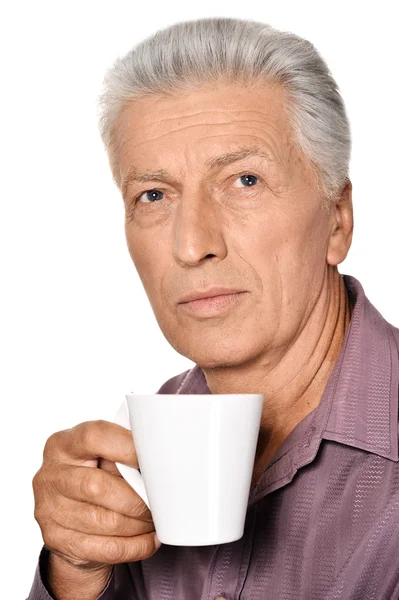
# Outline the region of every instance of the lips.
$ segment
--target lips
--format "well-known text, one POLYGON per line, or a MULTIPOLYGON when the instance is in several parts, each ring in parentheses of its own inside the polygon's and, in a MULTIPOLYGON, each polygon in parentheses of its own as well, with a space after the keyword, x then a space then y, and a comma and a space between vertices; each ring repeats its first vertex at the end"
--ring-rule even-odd
POLYGON ((241 301, 247 294, 246 292, 234 292, 236 293, 219 294, 185 302, 179 304, 179 310, 196 319, 209 319, 219 317, 226 317, 230 312, 236 308, 241 301))
POLYGON ((227 288, 214 286, 204 290, 199 290, 188 293, 179 300, 178 304, 186 303, 197 300, 219 296, 235 294, 245 291, 241 289, 227 288))

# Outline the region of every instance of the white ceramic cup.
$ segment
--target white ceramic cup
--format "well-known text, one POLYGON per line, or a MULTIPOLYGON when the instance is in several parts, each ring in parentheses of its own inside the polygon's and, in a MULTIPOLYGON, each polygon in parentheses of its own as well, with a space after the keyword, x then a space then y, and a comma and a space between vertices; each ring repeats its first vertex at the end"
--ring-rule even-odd
POLYGON ((243 535, 263 403, 263 394, 128 394, 116 417, 115 422, 131 430, 137 454, 140 470, 116 463, 122 475, 146 503, 151 511, 157 535, 162 543, 181 546, 199 546, 226 543, 240 539, 243 535))

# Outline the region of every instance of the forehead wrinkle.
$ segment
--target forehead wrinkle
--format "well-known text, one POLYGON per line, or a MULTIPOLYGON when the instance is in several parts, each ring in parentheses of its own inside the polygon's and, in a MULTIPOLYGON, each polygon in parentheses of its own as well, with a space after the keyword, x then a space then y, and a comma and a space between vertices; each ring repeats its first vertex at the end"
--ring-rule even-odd
MULTIPOLYGON (((169 130, 163 133, 159 133, 154 137, 148 138, 148 132, 154 133, 157 128, 163 125, 167 119, 161 119, 154 122, 153 118, 150 123, 146 126, 147 132, 147 139, 142 140, 138 143, 134 144, 136 148, 149 142, 159 141, 163 137, 168 137, 176 133, 181 133, 183 129, 186 131, 191 129, 207 127, 213 128, 219 126, 231 126, 235 127, 242 119, 230 121, 210 123, 195 123, 174 129, 169 130)), ((257 119, 245 119, 245 126, 254 124, 257 129, 266 125, 270 133, 274 131, 281 142, 281 136, 284 132, 285 123, 283 122, 281 127, 280 119, 276 124, 271 118, 259 118, 257 119)), ((123 118, 119 120, 121 126, 117 128, 117 132, 119 132, 117 145, 119 153, 136 135, 135 131, 129 135, 129 119, 125 125, 123 118), (124 137, 126 132, 129 137, 124 137)), ((245 110, 243 112, 259 112, 252 109, 245 110)), ((180 120, 180 117, 174 117, 170 120, 180 120)), ((271 155, 268 160, 272 160, 271 155)), ((262 116, 267 117, 267 115, 262 116)))
MULTIPOLYGON (((204 109, 197 112, 185 114, 178 114, 175 116, 165 116, 170 114, 170 107, 161 111, 160 110, 160 115, 157 115, 159 122, 178 121, 195 117, 200 117, 202 121, 203 115, 217 115, 221 117, 226 113, 237 113, 238 117, 232 121, 217 120, 216 123, 219 124, 227 123, 241 120, 240 113, 253 113, 266 117, 271 116, 267 113, 264 113, 263 111, 252 108, 248 108, 236 107, 230 108, 224 107, 221 109, 206 110, 204 109)), ((276 115, 272 114, 273 118, 276 115)), ((228 115, 230 120, 231 115, 228 115)))
POLYGON ((265 158, 270 161, 275 162, 272 156, 264 150, 257 146, 253 146, 251 147, 245 147, 237 150, 217 157, 212 157, 205 162, 206 167, 213 168, 218 166, 222 166, 225 164, 251 156, 256 155, 265 158))

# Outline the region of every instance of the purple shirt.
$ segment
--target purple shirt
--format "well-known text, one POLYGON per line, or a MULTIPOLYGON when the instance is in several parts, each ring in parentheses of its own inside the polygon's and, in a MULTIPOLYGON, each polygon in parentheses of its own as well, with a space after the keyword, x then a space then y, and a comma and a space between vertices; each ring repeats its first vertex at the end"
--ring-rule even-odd
MULTIPOLYGON (((156 554, 144 561, 115 565, 111 579, 98 600, 214 600, 221 598, 236 600, 397 600, 399 596, 399 488, 398 431, 399 330, 387 322, 365 296, 362 286, 354 277, 343 275, 345 284, 355 306, 341 350, 318 406, 299 423, 285 440, 250 493, 243 538, 231 543, 197 547, 162 545, 156 554)), ((197 366, 172 378, 161 386, 158 393, 210 393, 203 371, 197 366)), ((51 598, 43 584, 48 552, 44 546, 28 600, 47 600, 51 598)))

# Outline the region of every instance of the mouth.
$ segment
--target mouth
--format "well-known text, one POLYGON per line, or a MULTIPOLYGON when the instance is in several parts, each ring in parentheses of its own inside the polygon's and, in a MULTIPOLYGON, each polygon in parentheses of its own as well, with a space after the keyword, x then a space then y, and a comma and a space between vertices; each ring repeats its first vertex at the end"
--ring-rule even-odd
POLYGON ((179 304, 179 306, 183 311, 192 316, 199 318, 209 318, 222 315, 227 313, 236 306, 246 296, 247 292, 233 292, 193 300, 179 304))

